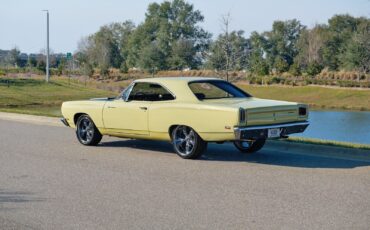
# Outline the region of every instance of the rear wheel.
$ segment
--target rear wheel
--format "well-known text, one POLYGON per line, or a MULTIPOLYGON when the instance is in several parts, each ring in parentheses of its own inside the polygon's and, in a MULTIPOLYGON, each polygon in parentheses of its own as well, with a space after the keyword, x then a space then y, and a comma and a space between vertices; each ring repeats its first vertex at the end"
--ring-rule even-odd
POLYGON ((90 146, 94 146, 98 144, 101 140, 102 136, 99 131, 96 127, 91 118, 87 115, 83 115, 78 118, 76 125, 77 128, 76 131, 77 138, 81 144, 90 146))
POLYGON ((250 141, 234 141, 234 144, 237 149, 241 152, 246 153, 253 153, 258 151, 264 146, 266 139, 256 139, 258 140, 250 141))
POLYGON ((171 135, 172 139, 173 146, 176 153, 181 157, 185 159, 192 159, 199 158, 206 149, 207 147, 207 142, 204 141, 192 128, 185 126, 178 126, 173 129, 173 130, 171 135))

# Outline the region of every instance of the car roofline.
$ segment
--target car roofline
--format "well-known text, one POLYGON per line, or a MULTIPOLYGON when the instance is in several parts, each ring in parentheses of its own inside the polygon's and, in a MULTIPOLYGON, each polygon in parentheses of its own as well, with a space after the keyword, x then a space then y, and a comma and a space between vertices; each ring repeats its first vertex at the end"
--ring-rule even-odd
POLYGON ((152 82, 154 83, 179 81, 186 82, 200 81, 207 80, 219 80, 224 81, 223 79, 214 77, 159 77, 155 78, 148 78, 138 79, 133 82, 152 82))

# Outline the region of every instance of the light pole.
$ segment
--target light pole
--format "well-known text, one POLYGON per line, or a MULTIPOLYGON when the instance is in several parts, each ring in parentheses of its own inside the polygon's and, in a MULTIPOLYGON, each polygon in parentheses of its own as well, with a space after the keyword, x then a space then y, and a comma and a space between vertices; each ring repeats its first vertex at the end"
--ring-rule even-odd
POLYGON ((47 17, 47 40, 46 57, 46 82, 49 82, 49 76, 50 78, 49 73, 49 14, 48 10, 44 10, 42 11, 46 11, 47 17))

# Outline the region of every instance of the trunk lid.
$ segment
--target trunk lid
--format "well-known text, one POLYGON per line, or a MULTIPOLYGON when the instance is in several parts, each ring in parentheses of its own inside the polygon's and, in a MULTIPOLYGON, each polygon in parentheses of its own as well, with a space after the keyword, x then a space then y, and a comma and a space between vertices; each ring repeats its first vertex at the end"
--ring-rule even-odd
POLYGON ((282 101, 261 99, 252 97, 250 98, 245 98, 235 99, 233 98, 229 99, 209 100, 205 100, 210 104, 217 105, 221 105, 229 107, 240 108, 245 109, 246 113, 247 125, 257 125, 274 124, 292 122, 299 120, 298 109, 298 103, 282 101))

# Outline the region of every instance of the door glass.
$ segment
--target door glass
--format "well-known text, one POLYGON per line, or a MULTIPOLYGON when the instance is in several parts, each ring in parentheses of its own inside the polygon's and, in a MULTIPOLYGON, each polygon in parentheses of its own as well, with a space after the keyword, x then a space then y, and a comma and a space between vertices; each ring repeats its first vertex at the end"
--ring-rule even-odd
POLYGON ((140 83, 135 83, 134 87, 131 92, 129 98, 129 100, 140 101, 158 101, 173 100, 174 98, 175 97, 164 88, 161 85, 153 83, 142 83, 138 82, 140 83))

